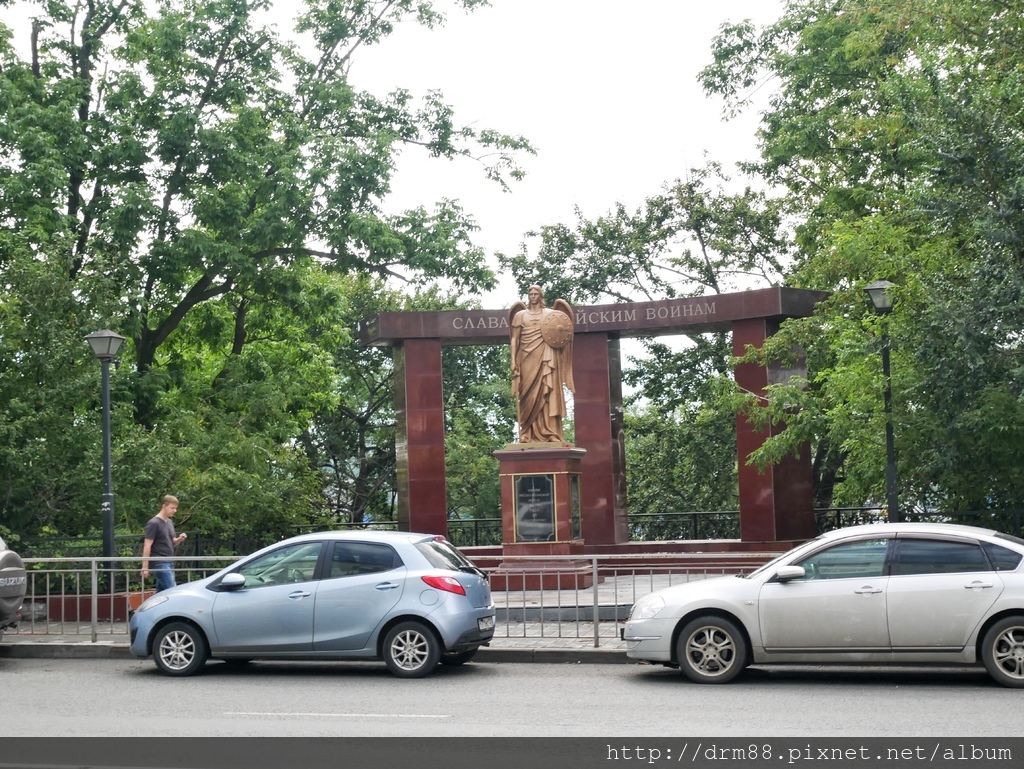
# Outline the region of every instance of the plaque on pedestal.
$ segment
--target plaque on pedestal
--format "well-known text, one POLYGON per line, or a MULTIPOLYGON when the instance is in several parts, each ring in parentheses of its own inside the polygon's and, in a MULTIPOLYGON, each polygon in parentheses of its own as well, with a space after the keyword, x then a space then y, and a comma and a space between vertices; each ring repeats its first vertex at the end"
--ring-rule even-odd
POLYGON ((555 476, 550 474, 513 475, 515 534, 515 542, 546 542, 555 540, 555 476))

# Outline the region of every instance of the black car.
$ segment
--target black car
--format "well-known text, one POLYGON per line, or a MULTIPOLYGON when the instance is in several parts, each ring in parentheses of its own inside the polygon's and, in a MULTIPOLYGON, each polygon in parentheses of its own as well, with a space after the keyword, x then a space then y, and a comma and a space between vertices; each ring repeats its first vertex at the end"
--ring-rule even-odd
POLYGON ((16 627, 20 616, 20 612, 27 587, 27 577, 22 560, 14 551, 8 549, 4 541, 0 537, 0 639, 5 629, 16 627))

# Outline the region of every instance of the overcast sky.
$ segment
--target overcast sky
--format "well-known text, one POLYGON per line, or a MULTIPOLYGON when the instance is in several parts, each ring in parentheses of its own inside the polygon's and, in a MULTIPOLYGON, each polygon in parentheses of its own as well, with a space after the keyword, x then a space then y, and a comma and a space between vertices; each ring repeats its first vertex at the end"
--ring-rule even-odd
MULTIPOLYGON (((480 227, 476 242, 488 252, 517 253, 525 233, 546 224, 574 221, 574 206, 588 217, 597 217, 621 201, 632 208, 704 160, 704 153, 727 166, 755 156, 756 113, 723 123, 721 100, 705 98, 696 81, 697 72, 710 62, 710 42, 722 23, 748 18, 763 25, 779 18, 781 0, 493 0, 489 6, 470 14, 452 11, 445 26, 431 31, 408 23, 380 44, 356 53, 351 75, 355 84, 382 96, 398 86, 419 95, 438 89, 455 109, 457 122, 526 136, 539 152, 523 158, 528 177, 507 192, 484 178, 482 168, 472 161, 431 161, 411 147, 403 156, 388 209, 397 211, 447 198, 458 200, 480 227)), ((4 14, 25 44, 25 18, 39 10, 21 2, 4 14)), ((288 34, 297 7, 287 0, 277 0, 274 14, 280 32, 288 34)), ((485 300, 485 306, 508 306, 514 288, 508 280, 485 300)))
MULTIPOLYGON (((525 232, 545 224, 573 221, 575 205, 589 217, 603 214, 619 200, 632 207, 658 192, 662 184, 684 176, 687 168, 704 163, 704 152, 727 165, 755 156, 756 113, 723 123, 721 100, 706 98, 696 82, 697 73, 710 62, 710 42, 723 22, 748 18, 760 24, 774 21, 781 13, 780 0, 491 0, 491 6, 468 15, 453 12, 443 29, 400 28, 386 42, 357 54, 351 77, 358 86, 381 93, 400 86, 421 94, 430 89, 441 89, 460 121, 527 136, 539 152, 525 160, 527 178, 504 193, 471 162, 426 161, 416 152, 405 153, 395 188, 394 205, 404 207, 428 203, 441 197, 458 199, 479 223, 478 243, 491 252, 517 253, 525 232)), ((509 305, 508 284, 487 298, 487 306, 509 305)))

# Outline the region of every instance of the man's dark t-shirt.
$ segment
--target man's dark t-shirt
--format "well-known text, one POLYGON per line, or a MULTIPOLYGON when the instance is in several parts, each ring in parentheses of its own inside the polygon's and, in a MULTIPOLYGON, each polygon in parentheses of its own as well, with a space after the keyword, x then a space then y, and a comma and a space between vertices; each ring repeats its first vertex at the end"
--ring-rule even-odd
POLYGON ((175 536, 175 531, 172 521, 163 519, 158 515, 150 519, 146 526, 144 538, 153 540, 150 552, 151 556, 168 558, 173 556, 174 550, 173 540, 175 536))

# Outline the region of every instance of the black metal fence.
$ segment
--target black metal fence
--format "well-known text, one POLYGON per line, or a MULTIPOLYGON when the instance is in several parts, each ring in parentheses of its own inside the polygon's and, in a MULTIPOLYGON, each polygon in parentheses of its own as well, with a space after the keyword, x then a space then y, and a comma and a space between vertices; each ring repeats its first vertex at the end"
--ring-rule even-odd
MULTIPOLYGON (((901 519, 908 522, 951 523, 967 525, 990 529, 1019 537, 1024 536, 1024 508, 1013 508, 1009 509, 943 512, 937 511, 901 511, 901 519)), ((819 533, 826 531, 855 525, 884 522, 887 518, 886 508, 882 507, 863 507, 861 508, 833 508, 815 511, 817 528, 819 533)))
MULTIPOLYGON (((740 538, 739 511, 717 511, 628 515, 627 520, 630 541, 724 540, 740 538)), ((191 532, 176 552, 176 557, 232 555, 249 553, 286 537, 318 529, 311 527, 300 527, 295 529, 262 535, 215 535, 191 532)), ((983 527, 1018 536, 1024 536, 1024 509, 946 512, 904 512, 902 518, 907 521, 958 523, 983 527)), ((22 558, 79 557, 88 558, 102 556, 102 542, 100 536, 69 538, 24 538, 15 546, 22 558)), ((449 520, 447 538, 458 547, 499 546, 502 540, 502 518, 449 520)), ((862 524, 886 521, 885 507, 825 508, 814 512, 818 532, 862 524)), ((115 536, 115 555, 121 557, 139 557, 143 548, 141 534, 115 536)), ((398 523, 391 521, 338 524, 335 529, 364 529, 397 530, 398 523)))

